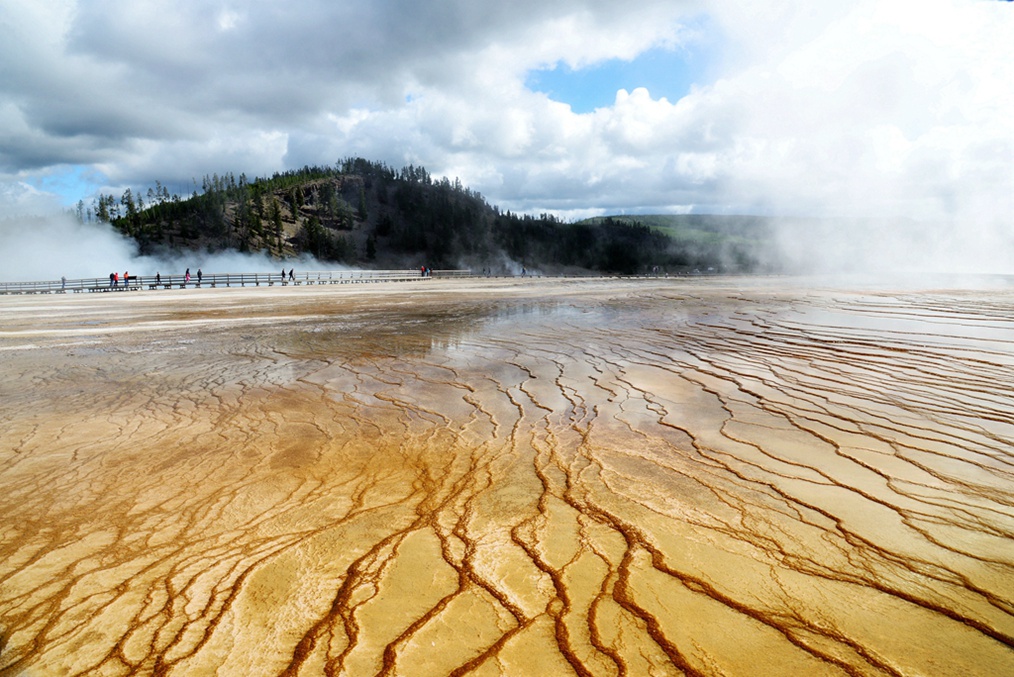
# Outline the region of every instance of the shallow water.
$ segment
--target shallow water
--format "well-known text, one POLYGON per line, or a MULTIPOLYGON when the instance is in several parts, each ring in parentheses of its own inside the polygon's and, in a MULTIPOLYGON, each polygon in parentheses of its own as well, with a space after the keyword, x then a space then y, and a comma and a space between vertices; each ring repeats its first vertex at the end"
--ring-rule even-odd
POLYGON ((364 290, 298 288, 69 297, 0 297, 0 515, 0 674, 583 674, 1013 674, 1014 663, 1014 292, 792 286, 781 280, 430 281, 364 290))

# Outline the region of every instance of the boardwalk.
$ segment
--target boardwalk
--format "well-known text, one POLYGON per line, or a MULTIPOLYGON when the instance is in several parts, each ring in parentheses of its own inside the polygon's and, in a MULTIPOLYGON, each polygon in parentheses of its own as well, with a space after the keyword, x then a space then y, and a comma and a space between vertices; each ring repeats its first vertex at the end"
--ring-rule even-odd
MULTIPOLYGON (((408 281, 425 279, 418 270, 371 270, 313 271, 294 273, 292 278, 280 272, 268 273, 213 273, 203 274, 200 282, 194 274, 188 280, 184 274, 131 276, 129 280, 119 280, 115 284, 107 278, 88 278, 47 281, 15 282, 0 282, 0 294, 16 294, 105 292, 199 288, 295 285, 342 284, 408 281)), ((458 277, 471 275, 469 270, 440 270, 431 272, 427 277, 458 277)))

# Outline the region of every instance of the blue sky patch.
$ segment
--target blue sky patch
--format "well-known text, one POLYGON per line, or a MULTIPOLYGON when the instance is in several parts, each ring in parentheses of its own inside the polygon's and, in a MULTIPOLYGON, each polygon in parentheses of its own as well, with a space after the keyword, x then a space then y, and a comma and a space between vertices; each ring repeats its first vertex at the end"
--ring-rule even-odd
POLYGON ((644 52, 631 61, 616 59, 575 70, 563 63, 558 63, 554 68, 535 70, 528 73, 525 84, 530 90, 544 93, 555 101, 569 104, 575 113, 588 113, 598 108, 613 105, 618 89, 634 90, 639 87, 646 87, 654 99, 665 97, 672 103, 686 95, 694 84, 701 85, 708 84, 713 76, 712 70, 715 46, 710 44, 711 32, 707 30, 709 41, 699 41, 674 49, 654 48, 644 52))
POLYGON ((91 206, 91 201, 89 197, 107 184, 107 177, 93 168, 80 165, 65 165, 44 175, 32 178, 28 182, 38 190, 56 194, 64 207, 74 207, 79 200, 84 200, 86 208, 91 206))

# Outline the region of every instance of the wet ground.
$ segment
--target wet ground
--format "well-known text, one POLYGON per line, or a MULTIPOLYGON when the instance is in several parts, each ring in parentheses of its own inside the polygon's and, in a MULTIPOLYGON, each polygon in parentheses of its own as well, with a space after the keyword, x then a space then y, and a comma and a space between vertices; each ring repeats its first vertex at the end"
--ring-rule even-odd
POLYGON ((849 289, 781 280, 678 280, 431 280, 348 289, 306 287, 73 297, 0 297, 0 675, 102 674, 245 675, 475 674, 1014 675, 1014 290, 849 289))

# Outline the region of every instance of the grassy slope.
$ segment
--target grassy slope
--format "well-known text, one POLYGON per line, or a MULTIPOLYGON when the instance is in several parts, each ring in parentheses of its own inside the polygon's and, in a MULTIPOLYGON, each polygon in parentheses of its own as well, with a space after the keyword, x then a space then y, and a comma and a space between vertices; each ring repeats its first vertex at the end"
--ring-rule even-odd
POLYGON ((710 215, 690 214, 688 215, 644 215, 597 217, 585 220, 580 223, 598 224, 609 218, 619 222, 630 223, 640 223, 654 230, 664 233, 675 241, 681 243, 702 245, 737 244, 764 242, 770 238, 770 230, 768 220, 763 217, 730 215, 710 215))

